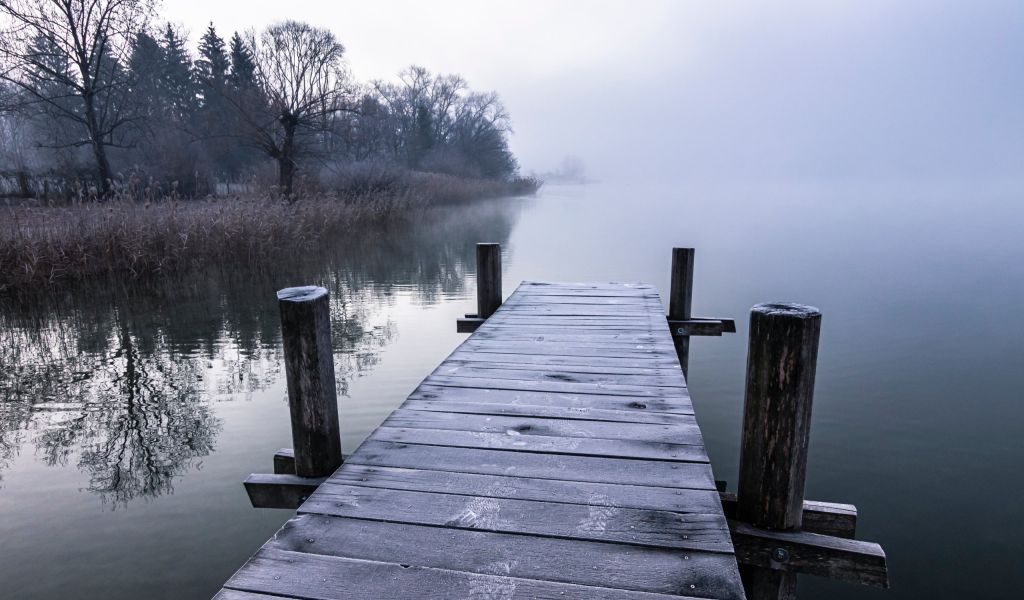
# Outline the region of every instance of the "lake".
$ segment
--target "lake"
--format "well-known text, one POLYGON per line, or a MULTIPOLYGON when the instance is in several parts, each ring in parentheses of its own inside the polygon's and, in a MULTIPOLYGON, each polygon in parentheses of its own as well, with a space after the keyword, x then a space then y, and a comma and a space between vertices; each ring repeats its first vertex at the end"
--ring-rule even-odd
POLYGON ((546 187, 534 198, 496 200, 444 211, 416 223, 336 240, 323 254, 248 271, 214 270, 142 285, 94 283, 21 303, 5 302, 0 322, 0 588, 3 598, 207 598, 294 512, 251 508, 241 483, 250 472, 270 472, 273 452, 291 445, 275 289, 314 283, 330 289, 343 448, 349 454, 462 339, 454 319, 475 309, 474 242, 502 243, 506 295, 522 280, 645 281, 667 290, 672 246, 695 246, 694 316, 736 318, 738 334, 692 340, 689 387, 717 477, 735 491, 749 308, 758 302, 787 301, 818 305, 823 315, 806 498, 851 503, 860 509, 858 538, 880 542, 888 554, 893 588, 887 592, 803 576, 800 591, 804 598, 1004 598, 1019 594, 1024 453, 1024 345, 1023 205, 1019 186, 841 182, 734 186, 600 183, 546 187))

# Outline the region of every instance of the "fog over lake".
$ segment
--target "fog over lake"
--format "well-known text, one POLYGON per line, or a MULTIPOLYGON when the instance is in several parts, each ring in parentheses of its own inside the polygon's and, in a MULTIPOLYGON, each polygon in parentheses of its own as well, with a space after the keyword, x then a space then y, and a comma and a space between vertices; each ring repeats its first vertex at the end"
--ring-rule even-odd
POLYGON ((881 590, 801 576, 801 597, 834 599, 1007 598, 1019 595, 1024 455, 1023 347, 1024 248, 1024 2, 707 2, 267 2, 165 1, 163 14, 198 36, 211 19, 225 35, 288 17, 334 29, 355 77, 388 79, 412 62, 437 73, 460 72, 475 89, 499 91, 516 128, 510 142, 524 173, 550 173, 576 156, 586 182, 546 184, 535 196, 494 199, 431 211, 421 219, 332 239, 321 252, 247 271, 213 267, 152 281, 68 286, 29 304, 0 303, 0 594, 26 600, 60 597, 153 598, 209 597, 294 511, 252 509, 241 482, 250 473, 269 472, 274 451, 291 445, 276 290, 289 285, 321 284, 330 290, 343 450, 349 455, 463 339, 454 320, 475 309, 474 243, 502 243, 506 296, 521 280, 649 282, 667 305, 672 246, 696 247, 693 314, 736 319, 737 334, 692 340, 688 384, 716 477, 736 490, 749 309, 758 302, 796 302, 818 306, 823 314, 806 497, 858 505, 857 538, 879 542, 887 553, 893 589, 881 590))

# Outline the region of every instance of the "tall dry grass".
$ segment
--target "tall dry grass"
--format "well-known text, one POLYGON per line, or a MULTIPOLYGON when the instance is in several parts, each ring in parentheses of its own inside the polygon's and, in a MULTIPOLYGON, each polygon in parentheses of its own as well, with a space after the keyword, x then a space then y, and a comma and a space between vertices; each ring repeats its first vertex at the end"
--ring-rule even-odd
POLYGON ((0 292, 110 274, 137 277, 166 273, 218 263, 256 266, 283 254, 314 249, 327 236, 344 234, 346 230, 413 214, 418 208, 411 199, 399 197, 370 197, 344 201, 326 194, 291 202, 271 197, 190 201, 170 200, 140 204, 118 200, 58 207, 24 205, 0 208, 0 292))
POLYGON ((534 193, 541 182, 527 178, 505 181, 468 179, 439 174, 411 172, 364 164, 319 180, 313 185, 300 185, 300 195, 285 199, 274 193, 184 201, 171 195, 158 200, 148 193, 141 196, 129 190, 106 202, 78 201, 63 207, 28 201, 0 206, 0 293, 105 275, 138 278, 218 264, 257 266, 294 252, 315 250, 325 238, 385 223, 417 218, 427 207, 465 203, 476 199, 534 193))

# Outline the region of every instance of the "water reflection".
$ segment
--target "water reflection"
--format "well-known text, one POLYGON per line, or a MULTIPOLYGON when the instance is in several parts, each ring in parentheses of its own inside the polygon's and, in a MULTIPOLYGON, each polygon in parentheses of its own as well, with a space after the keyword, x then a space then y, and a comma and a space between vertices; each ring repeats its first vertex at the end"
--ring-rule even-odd
POLYGON ((332 294, 332 328, 339 393, 347 394, 349 381, 375 368, 382 349, 399 334, 387 311, 397 294, 410 294, 418 303, 433 304, 446 297, 461 296, 474 259, 473 243, 481 240, 506 242, 517 215, 517 203, 506 200, 466 209, 425 214, 414 224, 363 232, 335 242, 321 255, 289 258, 284 264, 242 269, 220 269, 178 278, 127 285, 96 282, 58 293, 4 299, 0 327, 0 478, 20 454, 34 452, 35 459, 53 467, 73 466, 88 476, 88 488, 113 509, 138 499, 173 493, 174 480, 201 466, 203 458, 213 452, 222 426, 212 402, 243 401, 282 377, 276 289, 294 284, 323 284, 332 294))

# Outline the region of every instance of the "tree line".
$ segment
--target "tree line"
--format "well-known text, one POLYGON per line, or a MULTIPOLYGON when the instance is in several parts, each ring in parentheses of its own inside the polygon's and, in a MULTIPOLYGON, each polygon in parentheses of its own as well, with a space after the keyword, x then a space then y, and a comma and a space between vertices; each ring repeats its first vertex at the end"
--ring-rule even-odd
POLYGON ((224 38, 211 23, 199 40, 194 56, 183 32, 168 23, 157 27, 154 0, 0 0, 0 171, 57 175, 64 178, 91 181, 97 197, 107 197, 133 181, 175 182, 177 192, 187 196, 208 193, 214 181, 239 181, 272 167, 281 193, 292 195, 299 175, 315 177, 325 168, 369 162, 466 177, 504 179, 516 175, 518 167, 508 145, 511 121, 497 93, 473 91, 461 76, 434 74, 416 65, 403 70, 396 81, 358 82, 352 77, 345 60, 345 48, 330 30, 292 20, 224 38))

